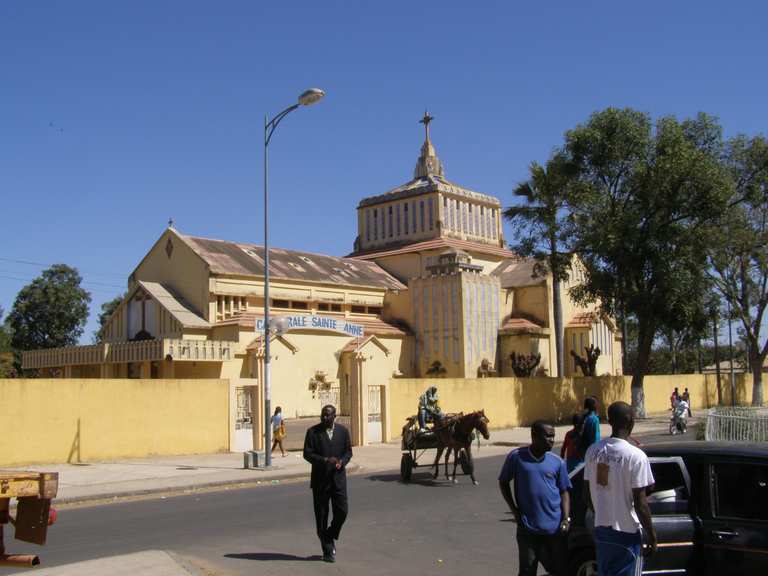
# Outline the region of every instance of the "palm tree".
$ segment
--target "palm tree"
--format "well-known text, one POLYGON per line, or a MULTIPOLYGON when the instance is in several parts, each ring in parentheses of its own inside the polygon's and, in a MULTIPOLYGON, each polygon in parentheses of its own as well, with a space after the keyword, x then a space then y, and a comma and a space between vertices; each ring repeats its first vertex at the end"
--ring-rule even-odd
POLYGON ((545 276, 551 273, 557 374, 561 378, 564 374, 564 355, 562 305, 560 283, 568 279, 572 255, 568 248, 570 233, 568 214, 568 197, 576 171, 561 152, 557 152, 550 158, 545 167, 533 161, 529 168, 530 178, 515 187, 513 194, 524 199, 526 203, 510 206, 504 210, 503 215, 513 225, 513 234, 517 244, 510 245, 512 249, 522 256, 535 259, 534 276, 545 276))

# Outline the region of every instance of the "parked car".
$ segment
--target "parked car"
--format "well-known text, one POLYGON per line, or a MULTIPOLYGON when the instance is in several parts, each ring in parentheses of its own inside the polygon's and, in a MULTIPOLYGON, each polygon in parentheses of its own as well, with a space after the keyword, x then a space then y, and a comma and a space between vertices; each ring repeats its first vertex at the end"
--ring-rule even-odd
MULTIPOLYGON (((655 484, 647 496, 658 540, 658 551, 644 562, 643 573, 656 575, 673 574, 761 576, 768 575, 768 444, 744 444, 720 442, 672 442, 642 447, 650 458, 655 484)), ((572 576, 590 576, 597 574, 594 542, 587 526, 586 509, 583 498, 583 465, 571 472, 573 527, 569 536, 569 568, 572 576)))

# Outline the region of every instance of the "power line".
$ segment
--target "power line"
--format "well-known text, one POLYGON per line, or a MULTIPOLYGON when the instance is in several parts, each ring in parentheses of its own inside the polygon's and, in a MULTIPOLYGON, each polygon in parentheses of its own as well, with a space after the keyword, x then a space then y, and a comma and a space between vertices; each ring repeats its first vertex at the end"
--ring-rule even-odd
MULTIPOLYGON (((49 264, 37 262, 26 260, 9 258, 5 257, 0 257, 0 261, 46 268, 53 266, 53 264, 49 264)), ((87 272, 78 270, 81 274, 85 274, 92 276, 124 279, 126 275, 121 275, 109 273, 103 274, 87 272)))
MULTIPOLYGON (((118 285, 89 280, 83 279, 83 282, 91 285, 108 287, 124 289, 125 287, 121 285, 118 285)), ((15 272, 6 270, 0 270, 0 273, 5 274, 15 274, 15 272)), ((30 278, 29 281, 31 281, 35 278, 30 278)), ((21 277, 17 279, 22 279, 21 277)))
MULTIPOLYGON (((110 291, 102 289, 96 288, 91 288, 88 286, 89 282, 85 282, 84 287, 90 292, 94 292, 102 294, 115 294, 114 291, 110 291)), ((0 279, 12 280, 25 282, 29 282, 33 279, 27 278, 23 278, 14 276, 0 275, 0 279)), ((124 287, 120 287, 118 288, 124 289, 124 287)), ((110 286, 109 284, 105 286, 110 286)))

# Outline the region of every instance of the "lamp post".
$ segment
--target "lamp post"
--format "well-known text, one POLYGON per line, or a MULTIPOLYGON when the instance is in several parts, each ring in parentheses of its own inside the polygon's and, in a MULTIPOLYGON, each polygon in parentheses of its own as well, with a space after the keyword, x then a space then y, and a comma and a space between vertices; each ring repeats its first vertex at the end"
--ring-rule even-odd
POLYGON ((264 334, 265 342, 264 379, 265 457, 264 462, 266 467, 271 466, 271 446, 272 440, 271 417, 270 339, 271 328, 270 323, 270 316, 269 283, 270 279, 269 266, 268 205, 268 148, 272 135, 283 118, 300 106, 308 106, 314 104, 324 97, 325 93, 322 89, 313 88, 305 91, 299 96, 297 103, 289 106, 270 120, 265 116, 264 137, 264 334))

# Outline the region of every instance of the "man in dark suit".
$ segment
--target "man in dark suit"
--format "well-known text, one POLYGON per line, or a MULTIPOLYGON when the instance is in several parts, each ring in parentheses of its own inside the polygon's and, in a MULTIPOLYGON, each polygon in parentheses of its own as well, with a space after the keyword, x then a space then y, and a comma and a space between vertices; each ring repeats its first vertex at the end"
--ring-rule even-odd
POLYGON ((323 560, 327 562, 335 562, 336 551, 334 541, 338 540, 340 531, 348 512, 346 485, 346 466, 352 457, 351 443, 349 433, 345 427, 335 423, 336 409, 331 405, 325 405, 321 412, 321 422, 307 430, 304 446, 303 457, 312 464, 310 486, 312 490, 317 532, 320 539, 323 553, 323 560), (328 526, 329 507, 333 509, 333 521, 328 526))

